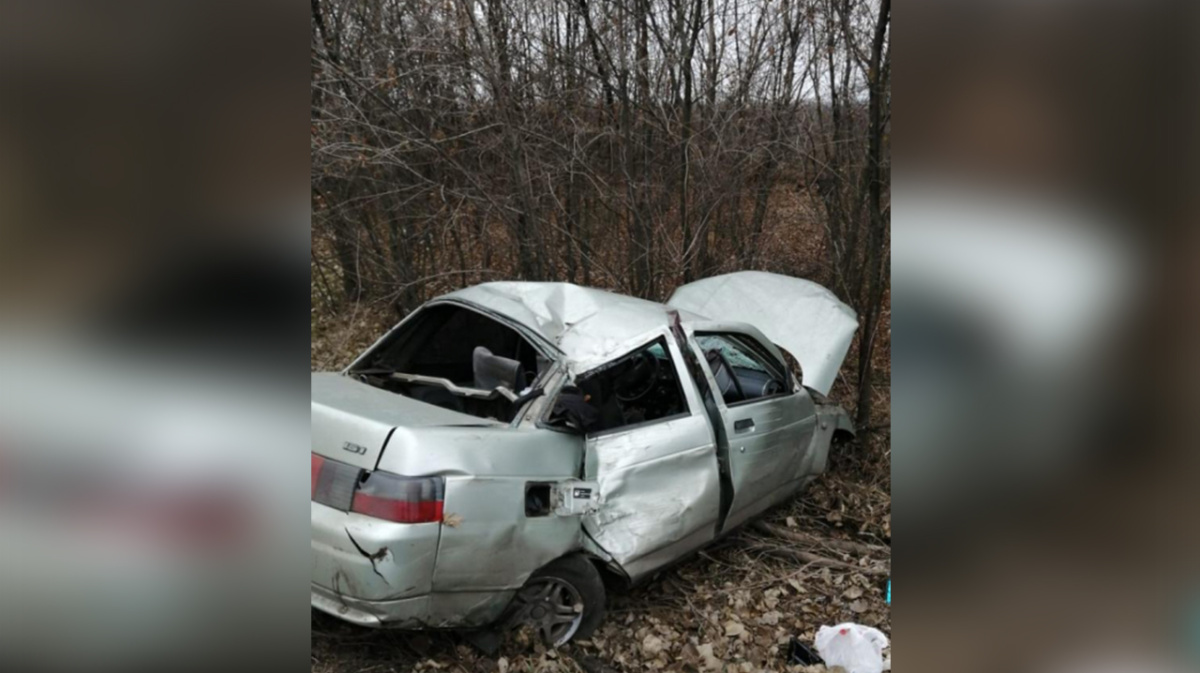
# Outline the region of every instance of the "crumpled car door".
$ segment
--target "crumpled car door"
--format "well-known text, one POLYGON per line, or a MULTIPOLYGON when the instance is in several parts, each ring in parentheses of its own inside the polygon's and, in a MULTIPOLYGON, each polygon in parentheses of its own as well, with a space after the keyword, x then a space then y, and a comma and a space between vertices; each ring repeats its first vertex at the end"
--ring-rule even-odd
POLYGON ((585 480, 599 483, 601 497, 600 510, 584 519, 584 529, 596 544, 614 559, 631 579, 635 580, 714 539, 721 502, 719 472, 714 432, 693 381, 683 367, 682 356, 674 340, 665 334, 670 364, 676 371, 688 407, 687 412, 657 421, 651 421, 590 434, 586 439, 585 480))

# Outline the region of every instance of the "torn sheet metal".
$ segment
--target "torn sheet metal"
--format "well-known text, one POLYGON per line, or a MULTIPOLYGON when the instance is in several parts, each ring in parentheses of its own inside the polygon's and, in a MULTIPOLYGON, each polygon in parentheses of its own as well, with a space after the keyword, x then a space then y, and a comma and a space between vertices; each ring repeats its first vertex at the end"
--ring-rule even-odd
POLYGON ((754 325, 776 343, 792 353, 803 369, 804 384, 824 394, 828 393, 848 350, 858 324, 855 312, 824 287, 811 281, 766 272, 746 271, 707 278, 679 287, 668 301, 668 305, 723 321, 737 321, 754 325))

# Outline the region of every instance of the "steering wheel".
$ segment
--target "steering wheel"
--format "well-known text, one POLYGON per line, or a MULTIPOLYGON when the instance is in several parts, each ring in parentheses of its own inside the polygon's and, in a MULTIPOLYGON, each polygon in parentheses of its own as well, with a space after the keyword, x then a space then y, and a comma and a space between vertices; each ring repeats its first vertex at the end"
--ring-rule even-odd
MULTIPOLYGON (((747 399, 745 393, 733 367, 723 353, 716 349, 712 349, 708 351, 708 355, 715 356, 721 368, 732 382, 733 386, 737 393, 739 400, 743 400, 747 399)), ((720 374, 717 370, 713 372, 714 377, 717 381, 718 385, 722 387, 721 393, 724 397, 725 391, 720 380, 720 374)))
POLYGON ((617 388, 616 397, 623 402, 629 402, 636 401, 644 397, 654 388, 659 376, 659 372, 661 365, 658 358, 648 351, 642 351, 630 363, 627 370, 617 378, 617 388))
POLYGON ((785 389, 783 383, 777 379, 772 378, 764 385, 763 392, 763 397, 783 393, 785 389))

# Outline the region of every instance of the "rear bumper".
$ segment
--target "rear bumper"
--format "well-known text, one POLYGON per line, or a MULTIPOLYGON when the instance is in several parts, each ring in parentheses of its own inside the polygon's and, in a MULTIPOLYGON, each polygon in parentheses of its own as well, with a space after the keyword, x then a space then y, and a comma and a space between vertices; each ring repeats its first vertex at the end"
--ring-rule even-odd
POLYGON ((352 513, 343 512, 315 502, 311 504, 311 581, 314 587, 321 587, 334 596, 342 596, 360 601, 389 602, 426 595, 430 592, 441 527, 439 523, 417 524, 400 524, 352 513))
POLYGON ((399 524, 357 514, 343 512, 318 503, 311 503, 311 606, 344 620, 367 627, 422 628, 467 628, 487 625, 499 617, 515 594, 513 590, 431 592, 441 530, 441 524, 399 524))
POLYGON ((368 601, 340 595, 330 589, 313 584, 311 588, 311 605, 315 608, 349 622, 367 627, 413 629, 456 628, 482 627, 496 621, 503 613, 514 595, 515 591, 438 593, 388 601, 368 601))

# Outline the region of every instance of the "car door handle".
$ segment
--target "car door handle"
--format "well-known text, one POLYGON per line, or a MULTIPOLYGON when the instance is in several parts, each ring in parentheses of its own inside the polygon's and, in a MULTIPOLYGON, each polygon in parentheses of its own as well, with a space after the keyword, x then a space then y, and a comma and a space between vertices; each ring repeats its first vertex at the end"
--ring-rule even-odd
POLYGON ((748 418, 735 421, 734 426, 735 433, 740 433, 753 431, 755 426, 753 419, 748 418))

